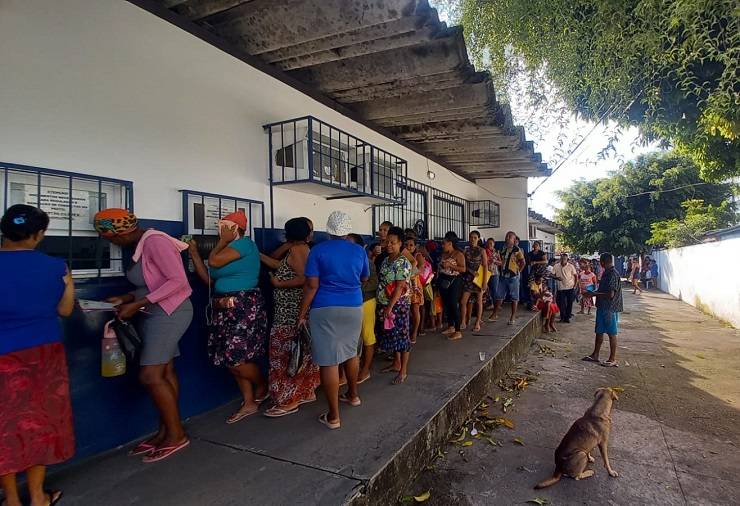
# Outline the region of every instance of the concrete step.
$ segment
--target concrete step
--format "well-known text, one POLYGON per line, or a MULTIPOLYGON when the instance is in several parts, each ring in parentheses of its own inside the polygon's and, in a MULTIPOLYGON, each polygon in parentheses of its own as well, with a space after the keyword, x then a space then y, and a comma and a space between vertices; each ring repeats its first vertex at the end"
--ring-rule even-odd
POLYGON ((421 335, 411 354, 408 379, 404 385, 391 385, 392 375, 379 372, 387 363, 379 356, 370 380, 359 387, 363 405, 355 409, 342 404, 342 429, 331 432, 316 421, 326 409, 322 394, 317 402, 301 406, 299 413, 278 419, 269 419, 258 414, 233 425, 225 425, 224 419, 237 408, 237 401, 188 420, 186 426, 192 441, 191 447, 160 463, 145 465, 139 459, 126 457, 126 447, 72 466, 50 476, 48 486, 65 490, 64 505, 155 505, 332 504, 367 505, 395 503, 407 483, 419 473, 475 406, 528 348, 540 329, 538 316, 522 311, 516 326, 506 326, 506 320, 485 324, 479 333, 465 332, 464 339, 452 343, 439 334, 421 335), (486 353, 481 362, 479 352, 486 353))

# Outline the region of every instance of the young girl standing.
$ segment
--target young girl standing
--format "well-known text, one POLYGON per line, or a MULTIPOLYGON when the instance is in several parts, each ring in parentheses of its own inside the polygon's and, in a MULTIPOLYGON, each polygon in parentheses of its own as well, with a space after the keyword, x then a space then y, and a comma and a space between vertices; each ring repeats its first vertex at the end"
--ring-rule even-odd
POLYGON ((587 309, 587 314, 591 315, 591 309, 593 306, 593 298, 587 294, 587 291, 595 291, 598 282, 595 274, 592 270, 591 263, 586 260, 581 260, 581 271, 579 274, 579 285, 581 296, 580 309, 579 314, 584 314, 584 310, 587 309))

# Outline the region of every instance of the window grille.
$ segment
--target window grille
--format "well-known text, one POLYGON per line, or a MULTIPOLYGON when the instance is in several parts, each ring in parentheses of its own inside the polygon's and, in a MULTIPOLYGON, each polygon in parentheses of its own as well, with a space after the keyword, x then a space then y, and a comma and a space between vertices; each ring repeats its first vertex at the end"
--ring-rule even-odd
POLYGON ((410 179, 402 183, 398 183, 398 189, 403 197, 404 205, 382 205, 374 207, 374 224, 376 231, 381 222, 388 221, 402 228, 417 228, 416 226, 420 221, 424 224, 421 228, 420 240, 428 238, 428 211, 427 207, 428 193, 426 185, 410 179))
POLYGON ((465 200, 447 193, 436 190, 433 195, 431 233, 435 239, 442 239, 447 232, 451 231, 456 233, 459 239, 464 241, 467 237, 465 230, 465 200))
POLYGON ((256 200, 188 190, 182 190, 183 200, 183 213, 184 229, 188 235, 198 236, 212 239, 218 236, 218 221, 227 215, 236 211, 242 211, 246 215, 248 227, 246 235, 255 241, 255 230, 265 226, 265 217, 264 202, 256 200))
POLYGON ((420 238, 425 239, 441 239, 449 231, 454 231, 463 241, 466 237, 465 228, 465 212, 467 201, 461 198, 412 179, 397 183, 404 200, 404 204, 394 205, 379 205, 373 207, 373 222, 376 231, 382 221, 390 221, 395 225, 404 228, 414 228, 419 220, 423 220, 423 232, 420 238))
POLYGON ((490 200, 480 200, 476 201, 468 201, 468 214, 469 224, 475 227, 492 228, 496 228, 500 227, 500 205, 490 200))
POLYGON ((298 118, 265 125, 268 137, 270 160, 270 181, 273 186, 288 185, 292 189, 332 199, 350 199, 356 202, 378 204, 389 202, 401 203, 397 183, 406 179, 406 161, 361 139, 311 116, 298 118))
POLYGON ((100 238, 94 228, 94 215, 101 209, 117 207, 133 210, 133 184, 127 181, 36 167, 0 162, 0 208, 4 212, 12 205, 23 204, 39 207, 49 215, 50 223, 44 239, 38 247, 39 251, 64 259, 77 279, 119 275, 123 274, 122 255, 120 248, 100 238))

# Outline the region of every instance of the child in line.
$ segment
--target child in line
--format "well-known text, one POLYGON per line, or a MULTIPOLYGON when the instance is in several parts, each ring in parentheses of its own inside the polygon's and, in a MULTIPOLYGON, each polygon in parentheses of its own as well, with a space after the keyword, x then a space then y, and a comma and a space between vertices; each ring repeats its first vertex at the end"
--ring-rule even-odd
POLYGON ((534 281, 539 283, 539 297, 535 307, 542 313, 543 329, 543 333, 557 332, 557 329, 554 325, 555 316, 559 314, 559 306, 554 302, 554 298, 552 293, 541 277, 537 276, 534 281))
POLYGON ((581 262, 581 271, 579 274, 579 286, 581 294, 580 309, 579 314, 584 314, 584 310, 588 310, 586 314, 590 315, 593 305, 593 297, 587 292, 592 292, 596 290, 597 283, 598 283, 596 274, 592 270, 592 266, 590 261, 583 259, 581 262))

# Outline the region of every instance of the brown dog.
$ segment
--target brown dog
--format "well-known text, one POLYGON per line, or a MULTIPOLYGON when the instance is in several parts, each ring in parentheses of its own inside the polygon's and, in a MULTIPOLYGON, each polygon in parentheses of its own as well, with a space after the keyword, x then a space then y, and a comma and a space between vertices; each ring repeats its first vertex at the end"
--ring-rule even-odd
POLYGON ((591 452, 598 446, 606 468, 610 476, 617 477, 618 473, 611 468, 608 458, 608 446, 611 424, 611 412, 613 401, 618 399, 616 392, 610 388, 599 388, 595 393, 595 401, 582 417, 575 421, 560 443, 555 452, 555 461, 556 467, 552 476, 536 485, 535 489, 548 487, 559 481, 563 475, 572 477, 577 480, 588 478, 594 475, 594 470, 587 470, 588 462, 594 462, 591 452))

